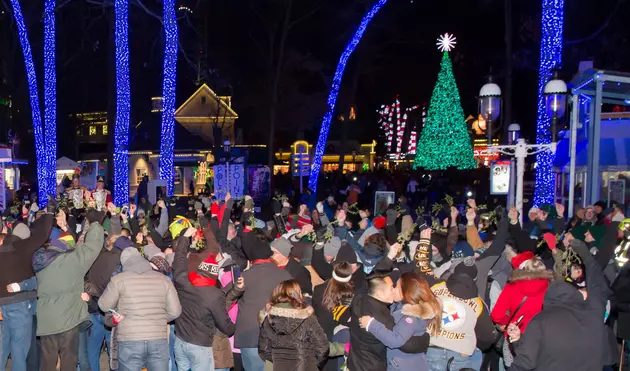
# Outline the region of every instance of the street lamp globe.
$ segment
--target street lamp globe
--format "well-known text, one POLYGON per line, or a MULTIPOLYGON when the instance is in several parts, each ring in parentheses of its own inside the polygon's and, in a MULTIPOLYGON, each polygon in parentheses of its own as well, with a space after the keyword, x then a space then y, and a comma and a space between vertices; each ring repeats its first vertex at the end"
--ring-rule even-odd
POLYGON ((566 83, 558 77, 558 72, 554 71, 553 77, 544 87, 543 94, 546 100, 546 109, 547 115, 552 119, 552 142, 556 142, 556 130, 557 122, 563 118, 566 111, 568 91, 566 83))
POLYGON ((487 121, 487 128, 486 128, 488 139, 488 145, 492 145, 492 123, 497 120, 500 114, 501 106, 501 90, 499 86, 493 82, 492 78, 490 75, 486 84, 481 87, 479 94, 479 114, 487 121))
POLYGON ((510 145, 516 143, 520 137, 520 125, 517 123, 513 123, 509 125, 508 130, 508 141, 510 145))
POLYGON ((225 140, 223 144, 223 149, 226 153, 230 153, 231 151, 231 142, 229 140, 225 140))

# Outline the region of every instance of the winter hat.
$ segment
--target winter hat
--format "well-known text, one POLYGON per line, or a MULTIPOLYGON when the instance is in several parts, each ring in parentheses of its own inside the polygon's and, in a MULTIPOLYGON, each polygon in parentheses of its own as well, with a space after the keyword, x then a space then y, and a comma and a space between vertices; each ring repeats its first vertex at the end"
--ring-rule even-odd
POLYGON ((335 257, 337 256, 340 250, 342 244, 340 239, 337 237, 332 237, 329 241, 324 244, 324 254, 328 256, 335 257))
POLYGON ((474 257, 465 257, 460 263, 455 266, 454 270, 454 274, 464 274, 470 277, 474 280, 476 280, 478 272, 475 263, 474 257))
POLYGON ((533 213, 537 214, 537 213, 541 210, 536 207, 533 207, 529 210, 528 215, 529 215, 533 213))
POLYGON ((204 286, 215 286, 218 279, 220 268, 218 263, 214 255, 210 255, 200 263, 195 272, 188 273, 188 277, 193 286, 199 287, 204 286))
POLYGON ((357 262, 357 257, 355 252, 352 248, 348 243, 342 243, 340 248, 336 256, 336 261, 344 261, 350 264, 356 264, 357 262))
POLYGON ((133 245, 132 241, 128 238, 124 236, 120 236, 122 237, 117 238, 115 242, 114 243, 114 247, 124 251, 126 249, 133 246, 133 245))
POLYGON ((271 247, 276 250, 282 255, 285 257, 289 257, 290 254, 293 246, 292 245, 287 239, 281 238, 277 238, 271 243, 271 247))
POLYGON ((54 227, 53 227, 50 234, 49 238, 50 240, 57 239, 60 237, 62 233, 61 229, 54 227))
POLYGON ((194 204, 194 208, 195 210, 199 210, 203 209, 203 204, 201 202, 197 201, 194 204))
POLYGON ((601 200, 597 202, 592 206, 598 206, 602 208, 604 211, 607 207, 607 203, 602 200, 601 200))
POLYGON ((450 275, 446 282, 446 285, 451 294, 457 298, 464 299, 471 299, 478 296, 478 290, 476 284, 474 280, 469 274, 461 272, 456 272, 450 275))
POLYGON ((182 216, 178 215, 179 216, 176 216, 173 222, 169 225, 169 229, 171 233, 172 238, 174 239, 178 237, 181 233, 183 231, 188 228, 192 228, 192 224, 189 219, 186 218, 182 216))
POLYGON ((64 232, 59 236, 59 240, 65 243, 69 246, 73 248, 75 247, 76 242, 73 236, 70 234, 66 232, 64 232))
POLYGON ((472 247, 468 242, 463 240, 458 240, 460 241, 457 241, 453 248, 451 257, 454 259, 474 256, 474 252, 472 247))
POLYGON ((208 209, 211 207, 212 202, 211 202, 210 198, 206 197, 203 197, 201 200, 202 203, 205 208, 208 209))
POLYGON ((30 230, 26 224, 22 223, 19 223, 14 226, 12 234, 17 237, 23 240, 24 240, 29 238, 31 234, 30 230))
POLYGON ((260 219, 256 218, 254 218, 254 225, 251 227, 259 229, 265 229, 266 227, 266 223, 260 219))
MULTIPOLYGON (((141 256, 138 250, 134 248, 127 248, 122 251, 120 258, 120 261, 123 266, 131 259, 135 257, 141 257, 141 256)), ((117 239, 117 241, 119 240, 125 237, 120 237, 122 238, 117 239)))
POLYGON ((173 272, 172 271, 171 267, 167 260, 164 256, 157 255, 152 257, 149 261, 154 268, 155 268, 155 270, 165 275, 169 275, 173 272))
POLYGON ((530 251, 526 251, 517 255, 511 259, 511 264, 514 270, 519 269, 523 269, 525 263, 529 260, 533 258, 534 258, 534 253, 530 251))
POLYGON ((241 237, 243 250, 246 257, 249 261, 252 261, 260 259, 268 259, 273 255, 270 247, 267 241, 261 240, 262 237, 258 237, 254 232, 247 232, 241 237))
POLYGON ((247 195, 244 198, 245 202, 244 203, 244 208, 248 209, 252 209, 254 206, 254 201, 251 196, 247 195))
POLYGON ((544 211, 544 212, 548 213, 547 219, 549 220, 554 218, 557 217, 557 213, 556 209, 554 205, 546 204, 544 204, 540 206, 540 210, 544 211))
POLYGON ((373 226, 378 229, 380 230, 385 228, 387 224, 387 220, 385 217, 381 216, 378 216, 374 218, 373 222, 373 226))
POLYGON ((164 256, 164 254, 158 247, 153 244, 149 244, 145 246, 144 245, 143 251, 145 256, 147 260, 151 261, 152 258, 159 255, 164 256))

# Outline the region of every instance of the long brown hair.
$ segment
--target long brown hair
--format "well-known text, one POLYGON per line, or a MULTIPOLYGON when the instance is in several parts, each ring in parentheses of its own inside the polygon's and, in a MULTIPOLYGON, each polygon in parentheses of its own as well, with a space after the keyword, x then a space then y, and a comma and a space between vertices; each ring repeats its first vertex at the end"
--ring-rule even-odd
MULTIPOLYGON (((340 282, 333 278, 328 280, 323 296, 322 304, 328 311, 332 312, 335 307, 342 304, 342 301, 350 299, 354 296, 354 284, 352 281, 348 282, 340 282)), ((353 274, 352 267, 348 262, 342 261, 333 262, 332 268, 335 275, 342 278, 350 277, 353 274)))
POLYGON ((430 329, 430 335, 434 336, 439 332, 442 321, 441 315, 442 311, 442 307, 440 302, 433 293, 426 279, 423 278, 420 274, 413 272, 408 272, 401 275, 400 282, 403 299, 405 303, 414 305, 417 304, 428 304, 436 315, 431 320, 427 329, 430 329))
POLYGON ((266 308, 269 309, 273 306, 283 303, 287 303, 296 309, 303 309, 309 306, 304 300, 300 286, 297 280, 291 279, 282 282, 275 287, 270 300, 266 308))

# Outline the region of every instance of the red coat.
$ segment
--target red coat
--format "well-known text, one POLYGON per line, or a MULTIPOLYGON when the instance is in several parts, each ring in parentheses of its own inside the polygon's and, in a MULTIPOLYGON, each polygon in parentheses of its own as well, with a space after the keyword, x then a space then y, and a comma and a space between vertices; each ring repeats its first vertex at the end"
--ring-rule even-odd
POLYGON ((497 324, 507 326, 510 319, 526 295, 527 299, 515 315, 511 322, 514 323, 523 315, 524 317, 519 326, 521 332, 524 332, 531 319, 542 310, 544 297, 553 275, 549 271, 537 272, 532 272, 521 270, 512 271, 509 281, 501 293, 492 311, 491 316, 492 320, 497 324))

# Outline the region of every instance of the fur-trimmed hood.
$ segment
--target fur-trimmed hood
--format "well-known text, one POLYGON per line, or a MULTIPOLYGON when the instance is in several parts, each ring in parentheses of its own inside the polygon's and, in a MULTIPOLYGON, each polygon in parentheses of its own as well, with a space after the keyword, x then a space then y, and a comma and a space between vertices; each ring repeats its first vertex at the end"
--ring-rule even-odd
POLYGON ((509 278, 508 277, 508 282, 513 283, 520 281, 542 280, 553 281, 553 273, 549 270, 539 271, 517 270, 513 270, 509 278))
POLYGON ((403 315, 415 317, 425 320, 430 320, 442 313, 438 313, 427 303, 421 303, 419 304, 404 304, 401 311, 403 315))
POLYGON ((313 316, 314 312, 313 308, 309 306, 303 309, 296 309, 291 307, 288 305, 279 304, 272 307, 268 312, 262 311, 259 316, 260 324, 267 318, 268 318, 269 323, 276 333, 281 334, 291 334, 299 328, 307 318, 313 316))

